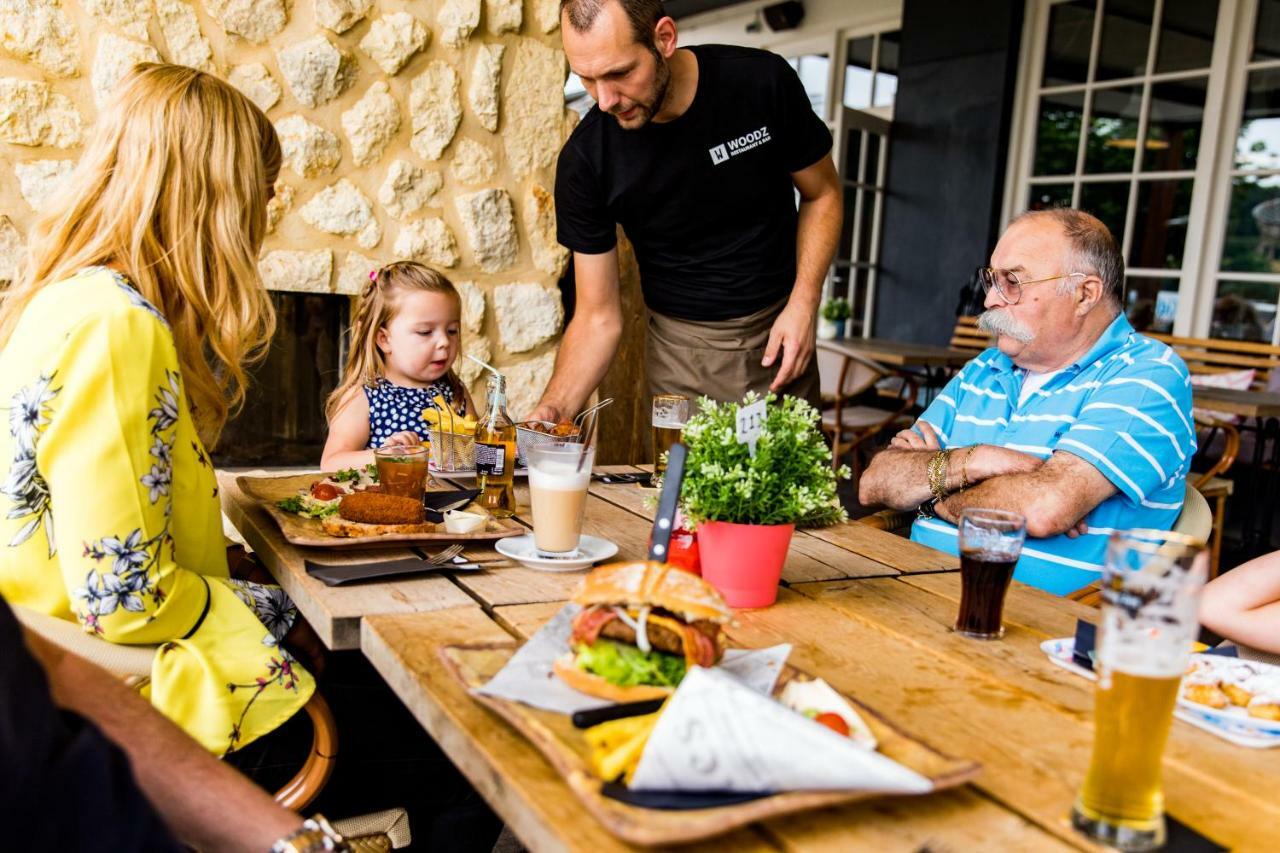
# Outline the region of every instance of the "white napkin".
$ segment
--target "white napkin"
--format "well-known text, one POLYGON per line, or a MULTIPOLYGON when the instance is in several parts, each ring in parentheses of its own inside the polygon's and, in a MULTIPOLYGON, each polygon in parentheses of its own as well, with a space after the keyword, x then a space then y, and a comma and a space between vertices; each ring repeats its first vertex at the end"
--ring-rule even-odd
POLYGON ((630 785, 633 790, 663 790, 755 792, 801 790, 850 790, 914 794, 929 792, 933 786, 929 779, 803 716, 720 671, 695 667, 687 674, 655 726, 630 785))
MULTIPOLYGON (((582 610, 578 604, 567 604, 526 642, 497 674, 489 682, 472 691, 479 694, 516 701, 539 708, 566 714, 608 706, 616 703, 585 695, 571 688, 553 673, 554 660, 568 652, 573 619, 582 610)), ((728 650, 718 669, 733 673, 746 688, 769 696, 791 649, 788 643, 766 649, 756 650, 728 650)))

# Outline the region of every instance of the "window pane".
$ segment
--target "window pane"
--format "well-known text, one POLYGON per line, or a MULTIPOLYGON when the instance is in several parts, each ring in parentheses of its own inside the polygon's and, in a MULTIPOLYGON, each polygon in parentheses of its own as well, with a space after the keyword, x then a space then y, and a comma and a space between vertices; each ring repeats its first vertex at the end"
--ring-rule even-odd
POLYGON ((1105 224, 1119 243, 1123 244, 1123 235, 1129 197, 1129 180, 1082 183, 1079 208, 1095 216, 1105 224))
POLYGON ((1241 125, 1236 145, 1236 167, 1242 169, 1269 169, 1280 168, 1280 68, 1250 72, 1241 125))
POLYGON ((863 131, 851 128, 845 130, 846 145, 843 154, 843 163, 840 173, 845 180, 856 181, 860 149, 863 131))
POLYGON ((788 59, 789 64, 796 70, 815 113, 820 117, 826 117, 826 104, 829 75, 829 60, 826 54, 811 54, 788 59))
POLYGON ((1234 178, 1225 236, 1221 270, 1242 271, 1280 273, 1280 176, 1273 175, 1265 177, 1246 176, 1234 178))
POLYGON ((871 62, 874 43, 874 35, 849 40, 847 44, 847 64, 845 70, 844 93, 844 106, 854 109, 864 109, 871 106, 872 82, 871 62))
POLYGON ((1041 98, 1034 158, 1033 175, 1071 174, 1075 172, 1084 99, 1084 92, 1066 94, 1048 95, 1041 98))
POLYGON ((1030 187, 1027 210, 1039 210, 1060 207, 1071 207, 1073 184, 1065 183, 1063 184, 1038 184, 1030 187))
POLYGON ((1251 59, 1254 61, 1280 58, 1280 0, 1259 0, 1254 37, 1254 45, 1251 59))
POLYGON ((1127 318, 1137 331, 1171 332, 1177 308, 1179 280, 1175 278, 1144 278, 1130 276, 1126 282, 1125 307, 1127 318))
POLYGON ((1155 71, 1159 73, 1205 68, 1210 64, 1219 3, 1215 0, 1164 0, 1155 71))
POLYGON ((1050 86, 1086 82, 1087 76, 1096 0, 1073 0, 1075 1, 1051 6, 1042 86, 1050 86))
POLYGON ((899 32, 881 34, 874 96, 874 106, 892 106, 896 95, 900 34, 899 32))
POLYGON ((1143 181, 1138 184, 1137 205, 1129 261, 1130 266, 1140 268, 1156 268, 1181 269, 1193 184, 1192 180, 1176 181, 1143 181))
POLYGON ((1138 85, 1094 90, 1089 132, 1086 146, 1085 173, 1126 172, 1132 168, 1141 100, 1142 87, 1138 85))
POLYGON ((1210 337, 1238 340, 1269 342, 1272 338, 1277 302, 1277 284, 1263 282, 1248 282, 1220 281, 1216 293, 1210 329, 1210 337))
POLYGON ((846 186, 843 191, 844 202, 843 211, 843 220, 838 254, 838 258, 845 260, 850 259, 853 251, 853 237, 858 190, 846 186))
POLYGON ((1200 143, 1203 110, 1207 86, 1207 77, 1154 84, 1152 88, 1147 134, 1142 167, 1146 171, 1194 170, 1200 143))
POLYGON ((859 245, 859 255, 857 259, 869 262, 872 256, 873 240, 873 228, 875 217, 875 208, 876 200, 878 193, 865 191, 862 194, 862 205, 861 234, 859 245))
POLYGON ((1145 73, 1151 32, 1151 22, 1154 9, 1154 0, 1106 0, 1095 79, 1102 80, 1139 76, 1145 73))

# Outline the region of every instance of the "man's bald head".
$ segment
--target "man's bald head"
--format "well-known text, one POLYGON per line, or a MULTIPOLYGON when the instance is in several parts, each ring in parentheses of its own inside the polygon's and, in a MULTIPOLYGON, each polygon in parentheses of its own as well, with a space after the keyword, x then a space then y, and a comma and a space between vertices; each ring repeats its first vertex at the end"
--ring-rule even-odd
POLYGON ((590 30, 605 6, 612 3, 620 6, 629 20, 635 41, 650 50, 654 50, 654 29, 658 21, 667 16, 661 0, 561 0, 560 6, 563 17, 575 32, 584 33, 590 30))
MULTIPOLYGON (((1064 273, 1080 272, 1097 276, 1103 282, 1103 299, 1116 310, 1123 305, 1124 285, 1124 260, 1118 243, 1105 224, 1089 213, 1072 208, 1052 208, 1026 212, 1017 217, 1011 225, 1026 222, 1052 222, 1060 229, 1068 244, 1068 257, 1064 259, 1064 273)), ((1073 281, 1067 278, 1063 287, 1072 287, 1073 281)))

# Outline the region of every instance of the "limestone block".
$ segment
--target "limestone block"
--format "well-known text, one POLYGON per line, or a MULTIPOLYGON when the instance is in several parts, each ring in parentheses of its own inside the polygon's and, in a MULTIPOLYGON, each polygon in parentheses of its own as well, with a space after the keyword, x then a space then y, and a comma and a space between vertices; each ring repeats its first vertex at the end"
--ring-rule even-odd
POLYGON ((492 179, 497 174, 497 162, 488 147, 465 136, 457 144, 450 167, 454 178, 464 184, 482 184, 492 179))
POLYGON ((284 29, 288 19, 284 0, 204 0, 205 11, 219 23, 227 33, 240 36, 249 41, 261 44, 284 29))
POLYGON ((507 365, 502 368, 507 377, 508 397, 508 411, 515 421, 524 420, 535 408, 553 373, 556 354, 553 350, 514 365, 507 365))
POLYGON ((203 36, 193 6, 181 0, 156 0, 155 7, 161 31, 167 47, 166 55, 171 62, 206 71, 213 71, 212 51, 208 41, 203 36))
POLYGON ((332 268, 332 252, 327 249, 310 251, 275 250, 268 253, 259 261, 259 272, 265 287, 270 290, 321 293, 329 293, 332 268))
POLYGON ((79 75, 80 41, 78 32, 70 19, 57 0, 0 0, 0 47, 18 58, 32 63, 48 73, 62 77, 73 77, 79 75))
POLYGON ((524 219, 529 237, 534 263, 538 269, 557 279, 564 274, 569 258, 569 251, 557 242, 555 209, 553 194, 539 184, 532 184, 525 198, 524 219))
POLYGON ((352 150, 355 165, 364 166, 375 163, 400 129, 401 119, 399 104, 391 94, 387 82, 379 80, 373 84, 362 98, 349 110, 342 113, 341 121, 352 150))
POLYGON ((559 0, 533 0, 534 14, 538 27, 544 34, 548 34, 556 30, 560 23, 560 7, 559 0))
POLYGON ((0 215, 0 282, 10 282, 15 278, 21 265, 25 251, 25 241, 10 220, 8 216, 0 215))
POLYGON ((564 315, 559 292, 535 283, 524 282, 502 285, 493 289, 494 314, 497 321, 500 342, 506 351, 514 353, 526 352, 551 339, 559 333, 564 315))
POLYGON ((498 130, 499 106, 499 89, 502 57, 505 49, 503 45, 480 45, 476 53, 468 88, 468 99, 472 110, 483 127, 492 132, 498 130))
POLYGON ((482 375, 484 369, 464 356, 468 355, 491 364, 492 352, 491 345, 488 339, 482 336, 469 334, 463 337, 462 353, 454 364, 454 369, 464 386, 469 387, 482 375))
POLYGON ((485 292, 481 286, 471 281, 461 281, 454 284, 460 295, 462 306, 462 330, 466 336, 479 334, 482 328, 485 309, 485 292))
POLYGON ((282 179, 277 179, 275 186, 275 195, 267 204, 267 227, 268 233, 274 232, 284 216, 292 207, 295 195, 294 188, 284 183, 282 179))
POLYGON ((438 171, 426 171, 404 160, 394 160, 378 192, 378 200, 390 216, 399 220, 403 220, 425 207, 438 204, 436 197, 443 185, 443 178, 438 171))
POLYGON ((452 232, 444 221, 438 218, 428 218, 404 224, 401 227, 393 248, 394 255, 403 258, 412 258, 448 268, 456 266, 459 260, 456 241, 452 232))
POLYGON ((563 88, 566 75, 564 53, 532 39, 523 38, 516 47, 503 94, 503 139, 508 162, 515 175, 522 176, 553 165, 561 145, 564 103, 563 88))
POLYGON ((335 292, 341 294, 352 296, 361 296, 370 281, 370 274, 380 266, 378 262, 355 252, 348 252, 338 270, 335 285, 335 292))
POLYGON ((71 160, 37 160, 15 163, 13 167, 18 180, 21 194, 33 210, 39 211, 43 210, 47 201, 65 182, 73 170, 75 163, 71 160))
POLYGON ((441 61, 435 60, 411 84, 410 108, 412 127, 411 149, 426 160, 438 160, 453 138, 462 116, 458 74, 453 68, 441 61))
POLYGON ((437 21, 440 27, 441 41, 449 47, 461 48, 479 24, 481 0, 445 0, 439 11, 437 21))
POLYGON ((311 178, 332 172, 339 162, 341 154, 336 135, 298 115, 289 115, 275 124, 280 141, 285 164, 300 177, 311 178))
POLYGON ((134 65, 144 62, 161 62, 159 54, 151 45, 119 37, 109 32, 104 32, 99 37, 91 72, 91 84, 96 105, 100 108, 106 103, 116 86, 126 75, 134 65))
POLYGON ((247 96, 265 113, 280 100, 282 92, 280 87, 262 63, 250 63, 233 67, 228 75, 227 80, 247 96))
POLYGON ((523 15, 522 0, 484 0, 484 14, 487 30, 492 34, 515 33, 520 30, 523 15))
POLYGON ((518 252, 518 241, 512 203, 509 195, 505 189, 490 188, 473 193, 456 196, 455 203, 477 264, 484 272, 498 272, 515 264, 518 252))
POLYGON ((368 32, 359 44, 361 49, 381 67, 386 74, 391 75, 398 73, 413 55, 426 47, 431 33, 422 22, 405 12, 398 12, 380 17, 371 24, 368 32))
POLYGON ((382 239, 381 227, 373 213, 371 202, 352 182, 344 178, 337 183, 319 192, 299 210, 304 221, 316 229, 332 234, 355 237, 362 248, 371 249, 382 239))
POLYGON ((373 0, 315 0, 315 17, 318 24, 336 33, 344 33, 365 17, 371 10, 373 6, 373 0))
POLYGON ((151 0, 81 0, 81 5, 90 15, 99 20, 117 26, 132 38, 145 41, 148 37, 147 28, 151 14, 152 4, 151 0))
POLYGON ((357 64, 351 55, 341 50, 321 34, 290 45, 277 52, 278 66, 281 73, 294 96, 300 103, 312 108, 328 103, 348 88, 354 81, 358 72, 357 64))
POLYGON ((27 146, 52 146, 65 149, 79 144, 82 137, 81 116, 69 98, 54 92, 47 83, 11 78, 0 78, 0 141, 27 146))

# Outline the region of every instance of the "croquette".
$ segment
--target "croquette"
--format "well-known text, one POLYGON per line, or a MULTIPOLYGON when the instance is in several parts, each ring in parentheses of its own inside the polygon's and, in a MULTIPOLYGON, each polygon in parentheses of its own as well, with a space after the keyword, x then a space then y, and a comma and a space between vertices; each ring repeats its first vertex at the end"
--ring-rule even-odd
POLYGON ((351 521, 374 524, 412 524, 425 522, 425 512, 422 502, 409 497, 371 492, 354 492, 343 497, 338 508, 338 515, 342 518, 351 521))

